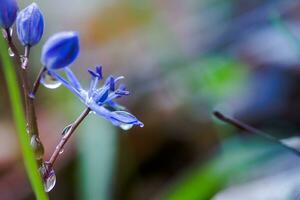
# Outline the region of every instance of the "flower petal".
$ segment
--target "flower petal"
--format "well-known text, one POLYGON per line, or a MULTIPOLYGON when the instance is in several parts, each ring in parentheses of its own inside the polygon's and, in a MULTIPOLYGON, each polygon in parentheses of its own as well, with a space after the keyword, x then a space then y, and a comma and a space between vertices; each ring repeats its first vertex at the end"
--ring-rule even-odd
POLYGON ((81 85, 77 78, 70 68, 68 67, 67 66, 64 70, 66 74, 68 79, 73 86, 79 91, 83 90, 82 89, 81 85))
POLYGON ((137 125, 141 127, 142 127, 145 125, 141 122, 134 116, 128 112, 124 111, 114 111, 112 112, 108 110, 102 106, 99 106, 95 104, 92 104, 90 108, 97 114, 101 116, 110 121, 113 125, 118 126, 125 124, 137 125))
POLYGON ((49 74, 54 77, 54 78, 58 80, 66 87, 77 96, 79 97, 82 102, 85 102, 86 100, 84 96, 83 98, 82 91, 78 90, 71 84, 60 75, 57 73, 53 71, 49 71, 49 74))
POLYGON ((111 117, 110 115, 111 120, 115 120, 113 121, 118 122, 121 124, 119 125, 123 124, 127 124, 140 125, 138 126, 142 127, 145 125, 141 122, 134 116, 128 112, 124 111, 113 111, 115 112, 111 112, 111 117))

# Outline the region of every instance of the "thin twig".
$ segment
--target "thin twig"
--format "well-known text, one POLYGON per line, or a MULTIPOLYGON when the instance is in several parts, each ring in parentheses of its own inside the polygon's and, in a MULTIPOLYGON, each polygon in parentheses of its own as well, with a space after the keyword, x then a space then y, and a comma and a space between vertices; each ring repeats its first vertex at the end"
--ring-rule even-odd
POLYGON ((33 87, 30 93, 30 97, 33 98, 34 98, 38 89, 39 88, 41 79, 43 75, 47 70, 46 67, 42 67, 38 74, 37 78, 34 83, 33 86, 33 87))
POLYGON ((274 137, 269 134, 257 129, 250 126, 236 119, 226 116, 220 112, 218 111, 214 111, 213 114, 220 120, 229 124, 230 124, 239 129, 247 132, 256 134, 274 143, 278 144, 283 147, 299 156, 300 156, 300 152, 299 150, 292 147, 288 146, 282 142, 278 139, 274 137))
POLYGON ((29 60, 28 62, 31 47, 29 46, 25 46, 25 49, 23 59, 21 62, 22 62, 22 66, 20 66, 24 69, 27 69, 28 65, 29 60))
POLYGON ((50 159, 48 162, 52 167, 53 165, 60 153, 61 152, 62 152, 65 145, 77 128, 80 124, 90 112, 91 110, 90 108, 86 108, 77 119, 76 119, 68 130, 62 137, 59 143, 56 147, 55 150, 50 159))
MULTIPOLYGON (((7 34, 7 40, 9 48, 11 49, 15 56, 14 55, 15 60, 18 65, 17 70, 18 76, 21 80, 25 105, 26 118, 28 127, 28 133, 30 137, 35 136, 37 137, 35 138, 39 138, 39 134, 38 129, 36 115, 33 99, 29 97, 29 84, 27 76, 27 68, 28 62, 24 64, 21 60, 21 56, 18 50, 14 44, 8 29, 6 30, 7 34)), ((39 151, 39 155, 41 155, 36 159, 40 160, 42 155, 43 155, 44 149, 42 143, 41 143, 39 144, 38 145, 38 149, 34 149, 39 151)), ((30 52, 30 47, 26 47, 25 50, 26 48, 25 54, 23 58, 27 60, 30 52)))

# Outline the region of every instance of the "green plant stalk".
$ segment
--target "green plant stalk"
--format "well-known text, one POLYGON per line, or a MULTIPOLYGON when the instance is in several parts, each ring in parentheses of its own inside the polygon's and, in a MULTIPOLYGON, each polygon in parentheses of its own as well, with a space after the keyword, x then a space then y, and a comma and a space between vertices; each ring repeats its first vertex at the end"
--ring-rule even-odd
POLYGON ((2 37, 0 37, 0 57, 2 61, 3 66, 3 70, 7 85, 11 104, 13 116, 19 141, 20 142, 21 150, 25 167, 29 180, 34 191, 35 195, 38 200, 47 200, 48 197, 44 190, 43 184, 39 173, 38 166, 36 162, 34 153, 30 145, 30 141, 28 135, 26 131, 26 122, 20 93, 16 75, 13 64, 9 56, 7 51, 8 47, 6 43, 2 37))

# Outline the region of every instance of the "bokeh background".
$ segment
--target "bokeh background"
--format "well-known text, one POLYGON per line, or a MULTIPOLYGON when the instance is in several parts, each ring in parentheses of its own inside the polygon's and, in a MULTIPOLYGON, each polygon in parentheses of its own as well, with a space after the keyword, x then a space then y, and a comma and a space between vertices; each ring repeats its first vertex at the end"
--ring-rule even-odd
MULTIPOLYGON (((100 200, 150 200, 154 199, 171 200, 297 200, 300 196, 300 180, 299 157, 281 147, 255 135, 241 132, 219 121, 212 116, 212 111, 217 109, 265 131, 294 147, 299 148, 300 112, 300 14, 300 2, 293 0, 111 0, 36 0, 44 14, 46 25, 43 40, 31 53, 30 74, 33 82, 41 66, 39 61, 41 46, 49 36, 59 31, 74 30, 81 34, 81 54, 72 68, 86 87, 89 82, 88 68, 102 63, 105 75, 123 75, 132 95, 120 101, 145 124, 145 128, 134 128, 128 131, 121 130, 95 115, 90 115, 80 127, 59 158, 55 168, 57 179, 56 187, 49 193, 51 199, 100 200)), ((0 86, 2 92, 0 103, 0 199, 28 200, 34 198, 24 170, 10 112, 7 92, 1 71, 0 86)), ((40 135, 46 149, 45 159, 49 158, 61 136, 60 131, 78 116, 84 108, 80 101, 65 88, 51 90, 41 87, 36 101, 40 135)), ((19 0, 21 9, 33 1, 19 0)))

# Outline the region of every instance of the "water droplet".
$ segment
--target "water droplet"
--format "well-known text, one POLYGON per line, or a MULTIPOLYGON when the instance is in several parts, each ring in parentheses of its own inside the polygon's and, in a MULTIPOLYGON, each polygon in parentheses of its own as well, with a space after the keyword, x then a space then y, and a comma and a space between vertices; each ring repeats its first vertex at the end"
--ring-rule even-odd
POLYGON ((11 48, 9 46, 8 50, 9 56, 14 57, 15 55, 11 48))
POLYGON ((133 126, 132 124, 122 124, 121 123, 120 128, 126 131, 131 129, 133 126))
POLYGON ((13 28, 9 28, 9 34, 11 38, 13 34, 13 28))
POLYGON ((94 111, 92 111, 89 113, 96 114, 96 112, 94 111))
POLYGON ((25 60, 25 58, 22 54, 20 57, 20 61, 23 63, 25 60))
POLYGON ((21 56, 20 59, 22 64, 22 68, 25 69, 26 69, 27 65, 28 65, 28 61, 29 61, 27 57, 21 56))
POLYGON ((64 149, 62 149, 59 151, 59 155, 61 155, 64 151, 64 149))
POLYGON ((34 97, 36 96, 32 93, 28 93, 30 94, 28 96, 32 99, 36 98, 34 97))
POLYGON ((69 130, 72 126, 74 124, 70 124, 64 128, 62 132, 62 136, 64 136, 69 130))
POLYGON ((32 148, 34 151, 36 159, 41 159, 43 157, 44 153, 44 149, 42 144, 39 138, 35 135, 33 135, 30 140, 30 144, 32 147, 32 148))
POLYGON ((40 172, 42 177, 44 186, 44 190, 47 192, 49 192, 54 188, 56 181, 56 176, 54 171, 50 163, 46 162, 44 162, 39 169, 40 172))
POLYGON ((60 85, 61 87, 61 82, 56 79, 50 75, 48 75, 50 74, 46 72, 44 73, 43 74, 41 79, 41 83, 47 88, 51 89, 55 89, 59 87, 60 85))

